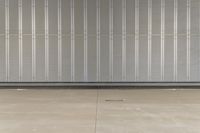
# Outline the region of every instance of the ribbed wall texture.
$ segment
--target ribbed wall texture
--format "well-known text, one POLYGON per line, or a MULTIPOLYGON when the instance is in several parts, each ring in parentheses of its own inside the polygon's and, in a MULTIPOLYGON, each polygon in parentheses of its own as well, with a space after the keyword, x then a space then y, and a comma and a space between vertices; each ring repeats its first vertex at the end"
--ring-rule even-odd
POLYGON ((193 81, 200 82, 200 1, 198 0, 0 0, 0 82, 96 82, 188 82, 193 81))

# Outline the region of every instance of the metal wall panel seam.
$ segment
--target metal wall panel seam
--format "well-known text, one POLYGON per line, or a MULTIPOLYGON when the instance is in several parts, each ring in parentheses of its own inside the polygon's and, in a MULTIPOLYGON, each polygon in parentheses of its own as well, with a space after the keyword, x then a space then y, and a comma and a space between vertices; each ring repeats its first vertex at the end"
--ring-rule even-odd
POLYGON ((152 60, 151 62, 152 58, 152 0, 148 0, 148 80, 151 80, 152 73, 151 72, 152 60))
POLYGON ((58 80, 61 81, 62 79, 62 9, 61 11, 62 0, 58 0, 58 80))
POLYGON ((187 80, 190 80, 190 14, 191 4, 191 0, 187 0, 187 80))
POLYGON ((88 32, 87 27, 88 29, 87 21, 88 17, 87 19, 87 0, 84 0, 84 81, 88 81, 88 65, 87 67, 88 63, 88 32))
POLYGON ((45 0, 45 80, 47 80, 48 82, 49 78, 49 21, 48 6, 48 0, 45 0))
POLYGON ((178 10, 178 1, 176 0, 174 0, 174 81, 177 81, 177 24, 178 10))
POLYGON ((74 29, 75 31, 74 16, 74 0, 71 0, 71 81, 74 82, 75 78, 75 32, 74 29))
POLYGON ((122 81, 125 81, 126 79, 126 0, 122 0, 122 81))
MULTIPOLYGON (((197 32, 198 36, 199 41, 200 39, 200 0, 198 4, 199 10, 198 9, 199 13, 198 18, 199 16, 198 21, 199 19, 198 27, 199 25, 198 29, 199 30, 198 33, 199 32, 198 34, 197 32)), ((198 66, 199 70, 198 68, 199 71, 197 73, 199 81, 200 79, 200 68, 198 66)), ((198 61, 198 64, 196 65, 200 66, 200 61, 198 61)), ((200 44, 198 47, 198 50, 200 50, 200 44)), ((196 58, 199 60, 200 58, 200 57, 196 58)))
POLYGON ((163 82, 164 78, 164 67, 165 65, 164 66, 165 62, 165 50, 164 52, 165 44, 165 0, 161 0, 161 79, 163 82))
POLYGON ((109 39, 110 37, 109 42, 109 73, 110 81, 113 81, 113 0, 109 0, 109 39))
POLYGON ((19 27, 18 34, 18 38, 19 40, 18 39, 19 43, 19 81, 23 80, 22 79, 23 67, 23 45, 22 38, 23 40, 22 31, 22 0, 18 0, 18 15, 19 13, 18 18, 18 20, 19 24, 18 22, 19 27))
POLYGON ((6 80, 8 83, 10 76, 10 68, 9 57, 10 59, 9 55, 10 39, 9 26, 9 22, 10 24, 9 19, 9 0, 5 0, 5 22, 6 28, 5 26, 6 33, 5 38, 6 36, 6 45, 5 49, 6 53, 6 80))
POLYGON ((97 0, 96 3, 97 15, 97 19, 96 17, 97 21, 97 81, 100 81, 100 0, 97 0))
MULTIPOLYGON (((198 30, 199 30, 197 34, 198 34, 198 38, 200 41, 200 0, 198 4, 199 10, 198 9, 199 13, 199 16, 198 14, 199 19, 197 20, 199 20, 198 27, 199 25, 198 30)), ((200 81, 200 71, 197 72, 198 78, 200 81)), ((197 66, 198 64, 198 70, 200 70, 199 65, 200 67, 200 62, 198 60, 197 66)), ((198 50, 200 50, 200 44, 198 47, 198 50)), ((199 60, 200 58, 200 57, 196 58, 199 60)))
POLYGON ((137 81, 139 76, 139 0, 135 0, 135 81, 137 81))
POLYGON ((32 19, 32 80, 34 81, 36 78, 36 40, 35 25, 35 0, 30 1, 33 3, 31 3, 32 5, 32 13, 31 11, 32 19))

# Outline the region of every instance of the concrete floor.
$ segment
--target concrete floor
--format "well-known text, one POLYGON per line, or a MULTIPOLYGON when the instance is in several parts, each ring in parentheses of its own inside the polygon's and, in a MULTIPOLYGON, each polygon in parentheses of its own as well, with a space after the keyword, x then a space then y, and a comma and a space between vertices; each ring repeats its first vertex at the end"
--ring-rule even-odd
POLYGON ((178 90, 172 89, 129 89, 123 88, 123 90, 115 89, 60 89, 36 89, 32 88, 26 89, 11 89, 0 89, 0 133, 200 133, 200 89, 182 89, 178 90))

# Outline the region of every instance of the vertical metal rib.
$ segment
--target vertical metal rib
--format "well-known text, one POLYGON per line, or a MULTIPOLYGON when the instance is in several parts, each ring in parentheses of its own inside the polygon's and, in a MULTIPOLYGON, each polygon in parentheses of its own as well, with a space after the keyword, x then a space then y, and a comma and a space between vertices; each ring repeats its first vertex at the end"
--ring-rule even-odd
POLYGON ((75 31, 74 16, 74 0, 71 0, 71 81, 74 81, 75 79, 74 74, 75 76, 74 72, 75 74, 75 33, 74 29, 75 31))
POLYGON ((136 82, 138 80, 139 72, 139 0, 135 0, 135 78, 136 82))
POLYGON ((35 0, 32 0, 32 80, 34 81, 36 78, 36 40, 35 25, 35 0))
POLYGON ((177 81, 177 24, 178 10, 178 1, 176 0, 174 0, 174 81, 177 81))
POLYGON ((9 37, 10 39, 9 32, 9 0, 5 0, 5 21, 6 29, 5 27, 6 31, 5 30, 6 34, 5 36, 6 38, 6 81, 9 81, 10 72, 10 68, 9 59, 10 58, 9 55, 10 40, 9 37))
POLYGON ((18 27, 19 25, 18 37, 19 41, 18 39, 19 43, 19 79, 21 82, 23 70, 23 58, 22 60, 23 56, 23 48, 22 50, 23 46, 22 42, 23 44, 22 39, 22 0, 18 0, 18 14, 19 12, 18 19, 18 27))
POLYGON ((63 12, 61 10, 62 0, 58 0, 58 78, 60 82, 62 79, 62 16, 61 12, 63 12))
POLYGON ((101 80, 100 79, 100 0, 97 0, 96 3, 97 8, 96 6, 97 12, 97 19, 96 17, 97 21, 96 19, 97 23, 97 81, 101 80))
POLYGON ((88 27, 87 22, 87 18, 88 20, 87 15, 87 0, 84 0, 84 80, 87 81, 88 79, 88 65, 87 67, 88 61, 88 36, 87 25, 88 27))
POLYGON ((191 4, 191 0, 187 0, 187 80, 190 80, 190 14, 191 4))
POLYGON ((126 79, 126 0, 122 0, 122 80, 125 81, 126 79))
POLYGON ((110 81, 113 81, 113 0, 109 0, 109 73, 110 81))
POLYGON ((48 9, 48 0, 45 0, 45 80, 48 80, 49 78, 49 24, 48 9))
POLYGON ((161 79, 163 82, 164 78, 164 69, 165 57, 165 53, 164 49, 165 45, 165 0, 161 0, 161 79))
MULTIPOLYGON (((198 21, 199 19, 198 27, 199 25, 198 30, 199 30, 198 34, 198 38, 200 41, 200 1, 197 2, 199 2, 198 5, 199 10, 198 8, 199 13, 198 18, 199 16, 198 21)), ((198 71, 197 74, 198 74, 198 78, 200 78, 200 71, 198 71)), ((198 50, 200 50, 200 44, 198 47, 198 50)), ((200 66, 200 62, 198 61, 198 66, 200 66)), ((200 58, 200 57, 196 58, 199 60, 200 58)), ((200 68, 197 69, 200 70, 200 68)))
POLYGON ((152 52, 152 0, 148 0, 148 80, 151 80, 151 70, 152 60, 151 62, 152 58, 151 54, 152 52))

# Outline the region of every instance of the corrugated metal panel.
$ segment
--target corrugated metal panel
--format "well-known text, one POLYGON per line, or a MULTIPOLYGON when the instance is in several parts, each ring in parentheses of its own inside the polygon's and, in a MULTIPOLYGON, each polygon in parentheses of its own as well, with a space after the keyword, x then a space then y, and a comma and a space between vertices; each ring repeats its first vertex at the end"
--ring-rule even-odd
POLYGON ((0 82, 75 82, 116 82, 120 83, 125 82, 129 83, 144 82, 163 82, 167 83, 172 82, 200 82, 200 64, 199 55, 200 49, 199 45, 200 25, 200 0, 0 0, 0 82))

